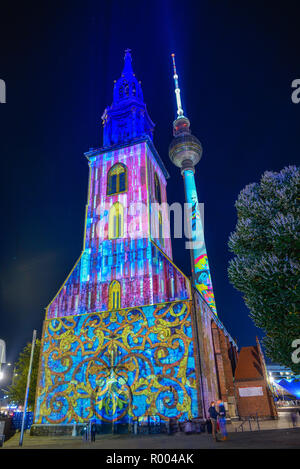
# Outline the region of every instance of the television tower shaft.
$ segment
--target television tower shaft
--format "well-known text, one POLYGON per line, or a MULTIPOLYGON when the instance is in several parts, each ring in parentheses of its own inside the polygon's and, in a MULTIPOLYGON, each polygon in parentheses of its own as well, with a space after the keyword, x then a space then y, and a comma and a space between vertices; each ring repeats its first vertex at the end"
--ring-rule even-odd
POLYGON ((217 316, 217 312, 207 254, 204 237, 204 231, 199 206, 194 174, 195 174, 195 167, 202 157, 202 147, 200 142, 196 137, 191 134, 189 118, 185 117, 182 108, 177 74, 175 60, 175 54, 172 54, 173 67, 177 108, 177 117, 173 124, 173 139, 169 147, 169 156, 174 165, 180 168, 184 180, 185 198, 189 208, 188 213, 185 210, 190 234, 190 239, 189 246, 191 258, 192 281, 194 286, 203 297, 217 316))

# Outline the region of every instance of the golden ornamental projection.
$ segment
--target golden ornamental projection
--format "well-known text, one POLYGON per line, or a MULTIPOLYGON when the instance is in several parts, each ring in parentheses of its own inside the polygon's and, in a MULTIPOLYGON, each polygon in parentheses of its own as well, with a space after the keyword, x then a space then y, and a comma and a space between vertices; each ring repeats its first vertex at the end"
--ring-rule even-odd
POLYGON ((132 418, 150 415, 156 415, 163 419, 175 417, 185 420, 198 415, 195 366, 190 307, 189 301, 164 304, 48 320, 45 324, 42 359, 40 366, 38 393, 36 403, 35 423, 65 424, 70 423, 82 423, 92 418, 104 423, 113 422, 128 423, 132 418))

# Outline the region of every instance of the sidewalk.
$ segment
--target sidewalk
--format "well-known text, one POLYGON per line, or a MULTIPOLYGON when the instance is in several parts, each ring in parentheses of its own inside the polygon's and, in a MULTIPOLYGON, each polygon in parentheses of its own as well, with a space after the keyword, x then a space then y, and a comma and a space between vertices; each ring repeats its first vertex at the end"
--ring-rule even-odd
POLYGON ((129 434, 113 434, 96 435, 96 442, 85 441, 82 436, 73 437, 71 436, 30 436, 28 429, 24 435, 23 446, 19 447, 20 432, 18 432, 11 438, 4 443, 3 449, 112 449, 116 450, 121 449, 218 449, 230 448, 232 449, 247 448, 270 448, 274 449, 287 448, 296 448, 300 449, 300 418, 298 418, 297 427, 292 427, 289 409, 284 411, 279 411, 279 420, 273 420, 259 421, 260 431, 255 420, 251 421, 251 432, 247 421, 243 426, 244 431, 240 429, 241 421, 234 422, 227 425, 229 436, 228 441, 215 443, 212 436, 206 433, 187 435, 181 432, 173 435, 159 434, 148 435, 144 434, 135 435, 129 434))
POLYGON ((227 441, 216 443, 208 433, 186 435, 183 433, 179 433, 169 436, 164 434, 150 435, 96 435, 96 443, 86 442, 80 437, 31 437, 28 432, 24 435, 23 446, 20 448, 19 443, 20 433, 16 433, 12 438, 5 442, 2 449, 110 449, 114 450, 129 449, 216 449, 258 449, 262 448, 281 449, 300 449, 300 427, 297 428, 257 431, 231 432, 227 441))
MULTIPOLYGON (((293 428, 292 425, 289 411, 279 411, 278 414, 279 417, 278 420, 259 420, 259 430, 272 430, 285 429, 289 429, 293 428)), ((236 422, 230 423, 227 427, 228 432, 235 432, 236 430, 240 431, 242 430, 237 428, 242 424, 241 420, 236 422)), ((255 420, 251 420, 251 428, 253 432, 258 430, 257 424, 255 420)), ((246 431, 250 430, 248 421, 243 426, 246 431)), ((300 428, 300 415, 297 424, 296 428, 300 428)))

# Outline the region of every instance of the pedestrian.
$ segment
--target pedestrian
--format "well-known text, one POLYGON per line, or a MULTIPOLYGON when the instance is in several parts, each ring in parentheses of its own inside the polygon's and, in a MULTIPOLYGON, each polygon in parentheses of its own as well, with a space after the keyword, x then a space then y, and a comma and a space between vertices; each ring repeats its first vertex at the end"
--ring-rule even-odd
POLYGON ((295 427, 297 424, 297 414, 295 410, 292 410, 291 414, 290 414, 293 427, 295 427))
POLYGON ((185 424, 185 434, 191 434, 192 432, 192 425, 190 420, 188 420, 185 424))
POLYGON ((95 442, 96 430, 96 423, 94 422, 92 422, 91 429, 91 441, 94 442, 95 442))
POLYGON ((218 417, 218 421, 220 426, 220 430, 222 435, 222 440, 225 441, 228 439, 228 434, 226 426, 226 412, 224 404, 222 401, 223 400, 218 400, 217 405, 218 403, 218 412, 219 416, 218 417))
POLYGON ((209 417, 212 427, 212 435, 216 442, 220 441, 217 438, 217 423, 218 413, 215 407, 215 405, 214 401, 212 401, 208 410, 209 417))

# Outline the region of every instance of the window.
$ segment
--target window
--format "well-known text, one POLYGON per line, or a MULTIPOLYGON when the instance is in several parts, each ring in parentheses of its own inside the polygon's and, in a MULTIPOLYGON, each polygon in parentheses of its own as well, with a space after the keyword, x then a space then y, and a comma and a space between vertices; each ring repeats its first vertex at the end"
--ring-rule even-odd
POLYGON ((155 198, 158 203, 161 204, 161 191, 160 186, 159 179, 156 173, 154 175, 155 194, 155 198))
POLYGON ((121 308, 121 287, 119 282, 115 280, 113 280, 110 284, 109 289, 108 308, 109 310, 113 310, 121 308))
POLYGON ((127 168, 123 165, 119 163, 118 163, 112 167, 109 171, 108 173, 107 186, 107 195, 111 195, 116 194, 123 192, 126 192, 127 188, 127 168))
POLYGON ((163 245, 164 247, 163 229, 162 224, 162 216, 160 210, 158 213, 159 229, 159 241, 162 247, 163 245))
POLYGON ((109 224, 108 231, 109 231, 108 235, 109 239, 121 238, 124 234, 124 211, 123 206, 121 203, 117 202, 111 206, 109 213, 109 224))

